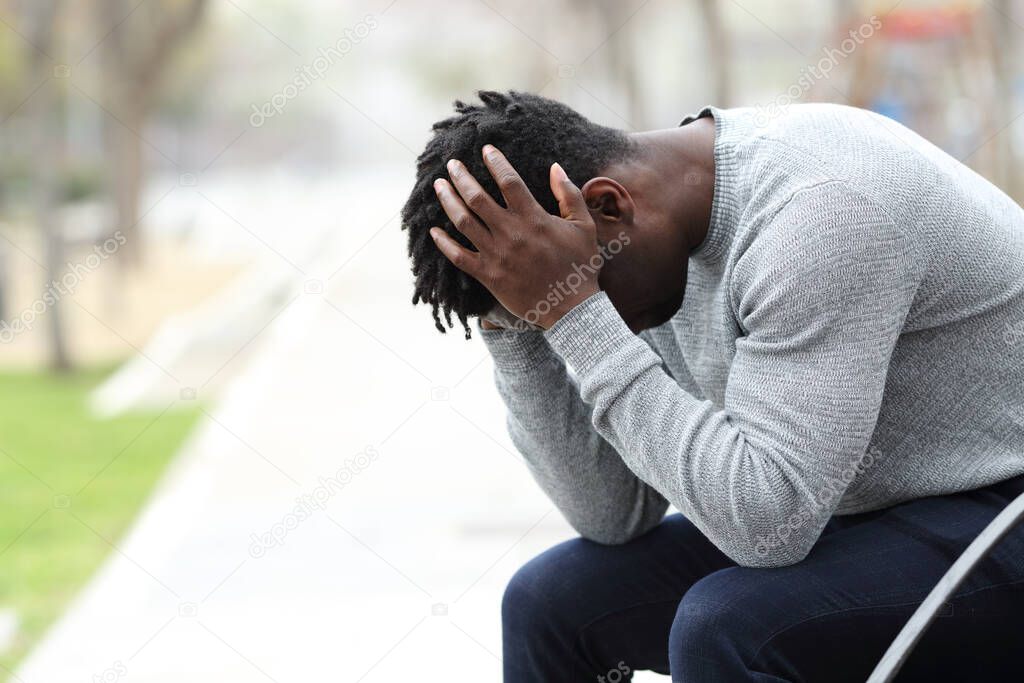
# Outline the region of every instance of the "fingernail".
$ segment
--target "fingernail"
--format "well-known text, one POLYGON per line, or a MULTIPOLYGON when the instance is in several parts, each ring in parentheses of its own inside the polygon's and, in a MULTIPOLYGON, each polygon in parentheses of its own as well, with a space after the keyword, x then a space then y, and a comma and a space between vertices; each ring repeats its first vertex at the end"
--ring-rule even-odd
POLYGON ((489 157, 494 155, 498 151, 494 146, 490 144, 485 144, 482 149, 484 156, 489 157))
POLYGON ((562 181, 570 181, 569 177, 565 171, 558 162, 554 162, 552 166, 556 169, 556 173, 560 176, 562 181))
POLYGON ((447 162, 447 166, 449 173, 454 173, 458 171, 459 163, 457 159, 452 159, 447 162))
POLYGON ((430 228, 429 233, 433 240, 436 242, 438 238, 438 234, 439 228, 430 228))

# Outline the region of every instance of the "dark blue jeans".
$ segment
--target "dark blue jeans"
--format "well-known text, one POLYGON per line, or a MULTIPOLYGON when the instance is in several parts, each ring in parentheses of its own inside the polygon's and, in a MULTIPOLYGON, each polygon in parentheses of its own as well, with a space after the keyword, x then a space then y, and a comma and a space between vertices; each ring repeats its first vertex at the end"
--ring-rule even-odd
MULTIPOLYGON (((921 499, 876 512, 833 518, 807 559, 793 566, 768 569, 741 568, 724 556, 686 519, 676 514, 644 536, 622 546, 605 546, 579 539, 560 544, 526 564, 511 580, 502 603, 505 683, 616 683, 631 679, 635 669, 671 673, 673 681, 685 683, 864 681, 908 617, 968 544, 1024 487, 1024 476, 991 487, 948 496, 921 499)), ((933 624, 903 669, 898 681, 1024 681, 1024 529, 1018 528, 975 570, 933 624)))

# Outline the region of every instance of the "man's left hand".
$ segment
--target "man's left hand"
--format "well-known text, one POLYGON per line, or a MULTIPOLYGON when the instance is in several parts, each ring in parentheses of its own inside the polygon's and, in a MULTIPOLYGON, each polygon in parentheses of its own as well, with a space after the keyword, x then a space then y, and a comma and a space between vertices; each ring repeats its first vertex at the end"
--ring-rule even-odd
POLYGON ((506 157, 492 145, 485 145, 482 151, 484 162, 504 197, 507 208, 503 208, 486 192, 463 164, 457 160, 448 161, 450 181, 438 178, 433 187, 447 215, 458 230, 468 238, 477 251, 466 249, 439 227, 432 227, 430 233, 441 252, 457 267, 482 283, 506 309, 518 317, 548 329, 576 305, 599 291, 598 274, 602 261, 596 236, 596 226, 580 191, 556 162, 550 169, 550 187, 559 204, 560 217, 549 214, 541 207, 506 157))

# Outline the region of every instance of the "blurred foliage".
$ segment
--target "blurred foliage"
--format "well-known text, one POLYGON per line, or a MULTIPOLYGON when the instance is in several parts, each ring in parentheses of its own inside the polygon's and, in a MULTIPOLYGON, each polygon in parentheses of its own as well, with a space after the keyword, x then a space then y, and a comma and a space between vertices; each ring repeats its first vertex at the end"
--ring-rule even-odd
MULTIPOLYGON (((18 103, 18 91, 24 78, 24 45, 16 34, 10 31, 2 31, 0 35, 0 106, 4 107, 0 116, 0 120, 6 119, 10 112, 18 103)), ((4 15, 0 13, 0 19, 4 15)))
POLYGON ((12 154, 0 161, 0 209, 5 213, 11 213, 20 199, 24 203, 30 189, 31 166, 32 160, 23 155, 12 154))
POLYGON ((102 167, 95 165, 87 165, 81 164, 66 168, 60 176, 58 196, 61 202, 72 202, 85 200, 98 196, 104 190, 104 173, 102 167))

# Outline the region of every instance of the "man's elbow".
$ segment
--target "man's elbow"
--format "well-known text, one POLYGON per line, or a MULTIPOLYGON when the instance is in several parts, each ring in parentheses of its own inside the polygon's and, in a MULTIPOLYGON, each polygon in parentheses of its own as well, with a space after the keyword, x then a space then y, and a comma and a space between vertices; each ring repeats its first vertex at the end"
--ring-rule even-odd
POLYGON ((603 523, 599 520, 592 520, 580 521, 570 520, 571 525, 582 538, 605 546, 617 546, 626 544, 647 533, 661 522, 661 518, 650 517, 630 523, 603 523))
POLYGON ((596 543, 601 545, 612 546, 624 545, 636 537, 618 530, 592 529, 574 527, 576 531, 582 539, 596 543))
POLYGON ((581 538, 601 545, 612 546, 624 545, 644 534, 648 530, 640 530, 624 528, 617 529, 574 527, 581 538))
POLYGON ((741 567, 754 568, 779 568, 797 564, 806 558, 815 544, 817 537, 808 535, 797 537, 790 537, 784 542, 770 544, 761 538, 752 546, 722 548, 723 552, 741 567))

